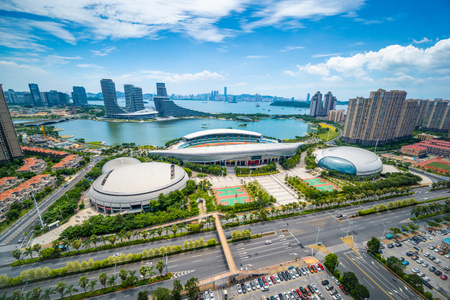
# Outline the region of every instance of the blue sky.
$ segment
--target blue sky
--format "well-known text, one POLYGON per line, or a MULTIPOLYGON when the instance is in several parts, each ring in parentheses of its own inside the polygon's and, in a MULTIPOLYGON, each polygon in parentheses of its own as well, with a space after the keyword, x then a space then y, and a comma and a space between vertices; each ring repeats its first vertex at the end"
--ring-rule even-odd
POLYGON ((81 85, 91 92, 100 92, 100 78, 113 78, 117 89, 123 91, 123 84, 130 83, 142 87, 144 93, 155 92, 155 82, 165 82, 169 93, 194 94, 217 90, 223 93, 223 87, 227 85, 229 94, 254 93, 287 97, 305 98, 307 93, 332 91, 339 100, 345 101, 356 96, 368 96, 370 91, 380 88, 406 90, 409 98, 450 98, 450 0, 423 1, 419 0, 258 0, 104 0, 100 1, 80 0, 2 0, 0 4, 0 70, 4 89, 27 90, 30 82, 38 83, 42 92, 52 89, 69 92, 74 85, 81 85))

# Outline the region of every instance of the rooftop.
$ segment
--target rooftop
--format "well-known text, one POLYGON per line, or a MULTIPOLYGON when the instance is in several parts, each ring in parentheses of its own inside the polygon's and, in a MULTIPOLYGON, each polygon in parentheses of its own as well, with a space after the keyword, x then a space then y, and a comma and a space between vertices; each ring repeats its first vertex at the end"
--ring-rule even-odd
POLYGON ((402 146, 402 148, 405 148, 415 150, 426 150, 428 149, 422 146, 419 145, 421 144, 414 144, 410 145, 402 146))
POLYGON ((235 129, 209 129, 211 130, 206 130, 193 133, 184 136, 183 138, 188 140, 191 139, 199 137, 208 135, 221 134, 232 134, 251 135, 257 137, 262 137, 262 134, 260 133, 250 131, 235 129))

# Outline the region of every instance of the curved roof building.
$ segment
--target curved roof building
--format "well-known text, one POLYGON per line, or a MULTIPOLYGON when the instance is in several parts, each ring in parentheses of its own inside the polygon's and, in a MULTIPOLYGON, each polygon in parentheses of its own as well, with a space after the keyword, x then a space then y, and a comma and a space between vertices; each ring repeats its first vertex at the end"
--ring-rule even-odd
POLYGON ((245 130, 231 129, 214 129, 197 132, 184 136, 181 143, 169 150, 158 150, 150 152, 165 157, 174 157, 187 162, 202 163, 210 163, 233 166, 257 166, 261 164, 266 164, 272 161, 277 161, 295 155, 299 147, 303 146, 305 143, 278 143, 277 141, 264 138, 262 134, 245 130))
POLYGON ((377 155, 372 152, 360 148, 352 147, 334 147, 321 150, 316 156, 315 160, 318 165, 323 168, 340 172, 346 174, 362 176, 372 175, 381 172, 383 167, 381 160, 377 155))
POLYGON ((147 210, 150 200, 157 199, 160 193, 167 194, 173 191, 184 188, 188 179, 188 175, 181 167, 165 163, 155 162, 143 163, 133 158, 117 158, 106 163, 103 167, 102 172, 103 174, 96 179, 89 190, 89 194, 91 202, 100 211, 107 213, 135 210, 136 211, 147 210))

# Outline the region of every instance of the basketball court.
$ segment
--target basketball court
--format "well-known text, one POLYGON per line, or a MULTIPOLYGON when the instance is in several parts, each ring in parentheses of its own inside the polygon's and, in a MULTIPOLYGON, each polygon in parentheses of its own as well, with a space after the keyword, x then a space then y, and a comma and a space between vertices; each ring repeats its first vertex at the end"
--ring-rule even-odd
POLYGON ((319 190, 323 191, 327 191, 340 190, 338 191, 342 190, 333 184, 322 178, 308 178, 302 180, 307 183, 309 185, 319 190))
POLYGON ((214 193, 219 204, 224 205, 233 205, 237 203, 241 203, 252 202, 249 196, 245 190, 242 186, 233 186, 231 187, 217 188, 213 189, 214 193))

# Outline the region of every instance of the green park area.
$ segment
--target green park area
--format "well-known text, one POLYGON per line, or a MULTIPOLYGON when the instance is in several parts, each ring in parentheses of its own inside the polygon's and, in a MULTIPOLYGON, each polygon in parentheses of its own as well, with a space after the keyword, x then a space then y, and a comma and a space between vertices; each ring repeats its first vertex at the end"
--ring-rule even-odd
POLYGON ((425 165, 427 166, 437 168, 448 171, 450 171, 450 165, 448 164, 446 164, 438 162, 432 162, 428 164, 425 165))

